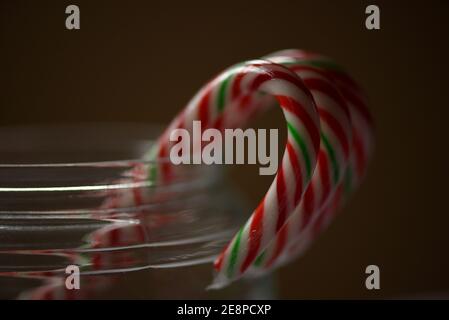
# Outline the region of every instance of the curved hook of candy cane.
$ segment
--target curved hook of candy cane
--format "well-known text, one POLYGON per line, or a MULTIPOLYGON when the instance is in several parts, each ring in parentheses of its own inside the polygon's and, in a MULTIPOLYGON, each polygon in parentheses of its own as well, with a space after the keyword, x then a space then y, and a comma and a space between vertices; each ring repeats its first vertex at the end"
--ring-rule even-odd
POLYGON ((349 167, 353 169, 353 173, 350 179, 344 179, 351 183, 350 189, 358 186, 365 174, 369 160, 374 150, 375 130, 375 125, 372 116, 370 112, 365 94, 361 88, 344 69, 327 57, 317 54, 295 49, 276 52, 266 57, 282 64, 279 60, 269 57, 278 57, 281 59, 292 58, 288 63, 289 67, 296 71, 294 66, 313 66, 323 72, 331 78, 341 93, 348 104, 351 117, 353 137, 351 143, 351 154, 349 167))
MULTIPOLYGON (((335 212, 359 183, 365 174, 368 160, 372 152, 374 138, 374 130, 371 116, 367 107, 360 88, 355 83, 342 69, 329 59, 315 54, 297 50, 287 50, 269 55, 267 59, 287 66, 301 77, 307 85, 308 74, 303 71, 314 71, 323 75, 332 82, 348 106, 351 120, 352 139, 350 145, 350 153, 348 166, 343 170, 339 180, 327 194, 326 198, 315 210, 311 215, 306 211, 308 190, 315 186, 322 187, 324 183, 318 184, 324 177, 318 173, 322 172, 320 160, 323 159, 320 154, 316 170, 302 203, 292 215, 267 248, 257 259, 251 270, 251 274, 260 275, 289 262, 305 251, 313 240, 328 224, 335 212), (302 220, 308 213, 310 217, 305 226, 302 220)), ((318 106, 323 104, 312 89, 313 94, 318 106)), ((321 123, 326 121, 321 115, 320 119, 321 123)), ((326 143, 322 140, 322 146, 326 143)))
POLYGON ((252 267, 261 270, 269 269, 283 253, 290 244, 295 241, 317 214, 333 195, 344 176, 351 151, 351 145, 352 133, 350 112, 346 101, 339 91, 331 78, 319 69, 313 66, 295 63, 288 57, 271 55, 268 59, 276 63, 282 64, 294 71, 303 81, 314 97, 319 113, 321 128, 321 139, 317 165, 312 178, 299 205, 276 235, 276 237, 258 257, 252 267))
MULTIPOLYGON (((157 155, 166 157, 171 144, 167 138, 173 129, 182 128, 192 132, 193 121, 200 120, 203 128, 216 128, 222 130, 230 126, 245 126, 249 120, 245 115, 244 102, 261 94, 270 95, 277 100, 285 116, 288 131, 287 142, 281 165, 266 195, 246 223, 233 238, 214 263, 216 275, 211 288, 219 288, 240 277, 277 233, 293 210, 298 204, 313 174, 316 163, 320 140, 320 126, 318 113, 312 96, 301 80, 295 73, 280 65, 264 60, 253 60, 232 67, 219 75, 203 87, 187 106, 181 116, 175 119, 159 141, 157 155), (240 110, 240 114, 235 114, 240 110)), ((163 176, 169 176, 172 166, 166 166, 157 171, 163 176)))

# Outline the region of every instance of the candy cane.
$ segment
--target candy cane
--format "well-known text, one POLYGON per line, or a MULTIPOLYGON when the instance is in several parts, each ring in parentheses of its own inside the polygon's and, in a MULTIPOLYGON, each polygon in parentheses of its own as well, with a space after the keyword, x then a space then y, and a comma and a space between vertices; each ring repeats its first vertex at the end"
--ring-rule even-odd
POLYGON ((292 215, 280 230, 272 242, 257 259, 255 265, 267 268, 271 266, 283 252, 290 242, 294 242, 297 237, 314 217, 321 207, 325 205, 333 194, 344 175, 350 154, 350 144, 352 135, 350 114, 347 103, 330 77, 319 69, 315 67, 298 63, 294 64, 289 57, 275 56, 269 56, 269 60, 286 65, 300 77, 311 92, 317 105, 320 117, 321 129, 321 140, 317 166, 311 181, 300 204, 294 211, 292 215))
MULTIPOLYGON (((351 150, 348 167, 344 169, 344 179, 338 181, 327 195, 326 199, 315 211, 305 225, 302 218, 307 215, 307 195, 299 207, 292 215, 273 241, 261 255, 254 266, 257 270, 254 274, 266 273, 270 269, 287 263, 306 250, 312 241, 328 224, 338 208, 353 189, 359 184, 365 173, 368 159, 372 151, 373 139, 373 123, 359 88, 350 77, 326 58, 315 55, 305 55, 302 51, 290 50, 272 54, 268 59, 286 65, 293 70, 304 80, 308 74, 303 74, 303 70, 315 70, 329 78, 340 91, 349 108, 352 125, 352 133, 351 150)), ((318 174, 321 170, 317 170, 308 189, 316 187, 320 178, 318 174)), ((319 98, 314 94, 318 106, 322 105, 319 98)), ((317 168, 321 166, 319 157, 317 168)))
MULTIPOLYGON (((256 60, 237 65, 220 74, 204 87, 170 125, 161 137, 158 144, 148 154, 150 158, 167 158, 171 144, 168 139, 173 129, 183 128, 191 131, 193 120, 201 120, 203 130, 210 127, 220 129, 243 126, 252 119, 252 115, 265 109, 268 104, 259 93, 265 93, 277 99, 287 120, 288 139, 281 166, 267 194, 249 219, 216 260, 215 265, 217 272, 213 287, 219 287, 242 276, 258 256, 258 262, 270 261, 264 267, 276 264, 285 251, 290 255, 298 245, 291 245, 292 240, 287 241, 286 235, 297 237, 299 230, 286 231, 290 227, 288 221, 300 220, 297 224, 303 229, 311 225, 317 226, 336 206, 342 177, 354 168, 358 174, 362 172, 369 152, 359 152, 373 140, 367 130, 351 127, 353 112, 348 112, 348 104, 371 125, 371 120, 358 91, 358 86, 330 60, 320 55, 296 50, 288 50, 266 58, 282 63, 284 67, 265 60, 256 60), (312 95, 319 101, 319 117, 316 109, 312 95), (350 144, 352 131, 357 131, 352 139, 364 140, 350 144), (365 160, 352 156, 355 154, 364 154, 365 160), (304 79, 304 83, 291 70, 295 71, 304 79), (349 155, 351 169, 346 171, 349 155), (318 131, 320 121, 322 125, 321 135, 318 131), (268 260, 261 253, 267 251, 268 260)), ((151 170, 150 181, 167 181, 176 175, 175 166, 165 163, 151 170)), ((354 176, 344 180, 354 183, 354 176)))
MULTIPOLYGON (((286 149, 281 165, 273 182, 264 198, 247 222, 239 231, 217 260, 215 266, 217 273, 213 287, 218 287, 241 276, 263 249, 274 237, 298 203, 314 172, 319 148, 319 119, 315 104, 309 91, 295 74, 286 68, 263 60, 254 60, 232 67, 219 75, 204 87, 191 101, 181 115, 174 120, 159 140, 157 155, 161 157, 167 157, 170 146, 169 136, 173 129, 183 128, 191 131, 193 121, 200 120, 204 129, 210 127, 221 129, 233 126, 243 126, 249 121, 245 116, 239 117, 237 113, 239 105, 249 98, 255 98, 262 93, 268 94, 276 98, 283 112, 287 122, 288 134, 286 149)), ((157 170, 164 180, 172 175, 172 166, 166 165, 157 170)))

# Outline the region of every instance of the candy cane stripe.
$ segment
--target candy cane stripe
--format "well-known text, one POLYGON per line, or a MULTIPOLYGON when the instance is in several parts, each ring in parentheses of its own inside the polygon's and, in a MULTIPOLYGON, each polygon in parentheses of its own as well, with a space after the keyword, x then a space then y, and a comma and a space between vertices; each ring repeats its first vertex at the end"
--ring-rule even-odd
POLYGON ((262 234, 261 233, 262 226, 263 222, 264 210, 264 202, 263 200, 256 210, 252 219, 251 224, 249 237, 249 247, 248 252, 240 270, 242 273, 246 270, 256 257, 257 254, 260 247, 262 234))

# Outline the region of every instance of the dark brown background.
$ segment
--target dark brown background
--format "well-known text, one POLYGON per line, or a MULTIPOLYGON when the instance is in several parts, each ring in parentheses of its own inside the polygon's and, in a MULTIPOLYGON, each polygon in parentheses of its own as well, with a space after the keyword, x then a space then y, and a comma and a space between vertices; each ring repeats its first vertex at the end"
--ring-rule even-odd
MULTIPOLYGON (((302 48, 314 50, 333 57, 347 68, 366 87, 377 126, 377 148, 367 180, 338 219, 305 256, 279 273, 282 297, 292 298, 367 297, 411 297, 424 294, 449 294, 449 219, 445 195, 447 188, 447 124, 448 94, 447 90, 449 7, 446 1, 428 1, 421 3, 371 1, 381 8, 381 31, 367 31, 364 26, 364 10, 368 2, 344 1, 264 1, 250 3, 245 1, 211 1, 202 4, 192 1, 82 1, 2 1, 0 5, 0 125, 94 121, 129 121, 167 123, 201 85, 220 70, 234 63, 285 48, 302 48), (372 292, 364 288, 365 266, 376 263, 381 268, 381 290, 372 292), (81 8, 81 31, 65 30, 65 6, 76 3, 81 8)), ((255 205, 272 179, 257 176, 257 168, 242 171, 244 179, 238 180, 255 205)), ((272 117, 262 119, 258 125, 283 128, 281 115, 275 110, 272 117)))

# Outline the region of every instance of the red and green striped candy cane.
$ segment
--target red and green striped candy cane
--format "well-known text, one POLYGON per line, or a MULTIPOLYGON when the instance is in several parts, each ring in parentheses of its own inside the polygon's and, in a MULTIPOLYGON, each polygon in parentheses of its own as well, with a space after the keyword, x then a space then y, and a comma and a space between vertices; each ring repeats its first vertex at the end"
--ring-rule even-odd
MULTIPOLYGON (((359 184, 365 174, 368 160, 372 152, 374 139, 374 129, 372 119, 360 89, 351 78, 327 58, 321 57, 315 54, 306 54, 298 50, 290 50, 272 54, 269 59, 281 64, 285 63, 304 80, 303 71, 316 69, 330 79, 341 93, 349 108, 351 119, 352 138, 350 148, 349 164, 343 171, 342 179, 333 186, 332 191, 328 193, 327 199, 318 206, 312 216, 305 223, 303 218, 308 212, 303 212, 306 205, 302 204, 292 215, 273 241, 258 258, 252 269, 253 274, 263 274, 275 267, 286 264, 306 250, 314 239, 327 225, 338 209, 347 199, 349 195, 359 184)), ((315 186, 315 182, 319 180, 319 171, 321 157, 319 157, 317 169, 308 190, 315 186)), ((318 106, 320 106, 319 98, 314 95, 318 106)), ((303 201, 307 202, 307 191, 303 201)))
MULTIPOLYGON (((215 262, 216 275, 213 287, 219 287, 241 276, 281 228, 292 211, 298 204, 313 174, 316 164, 320 141, 320 128, 318 112, 311 94, 297 75, 283 66, 264 60, 254 60, 234 66, 220 74, 200 90, 183 111, 170 125, 159 141, 157 155, 161 157, 166 157, 170 148, 169 136, 172 129, 181 128, 192 130, 192 122, 200 119, 203 130, 207 128, 216 128, 221 130, 225 128, 247 125, 250 120, 244 106, 249 99, 256 100, 261 96, 271 96, 277 100, 287 121, 288 137, 284 156, 275 178, 267 193, 247 222, 237 233, 215 262)), ((156 171, 163 179, 171 174, 171 166, 166 166, 156 171)))
MULTIPOLYGON (((352 167, 360 174, 368 155, 362 150, 371 138, 370 134, 360 128, 351 140, 360 140, 348 147, 351 136, 351 124, 347 104, 357 109, 356 117, 361 115, 368 124, 372 123, 359 88, 351 78, 329 59, 318 54, 295 50, 287 50, 270 55, 266 58, 281 63, 285 66, 262 60, 257 60, 239 64, 223 72, 202 88, 162 135, 157 146, 149 151, 148 158, 167 158, 170 148, 169 136, 173 129, 181 128, 192 130, 193 120, 202 120, 202 129, 211 128, 223 129, 245 126, 253 117, 254 113, 263 112, 274 98, 279 102, 287 120, 288 140, 281 166, 275 179, 263 201, 215 262, 217 276, 213 286, 219 287, 241 276, 259 255, 258 262, 269 261, 269 265, 273 264, 283 252, 289 252, 285 233, 286 221, 297 219, 300 230, 311 224, 317 225, 324 215, 322 211, 331 212, 329 204, 341 188, 339 182, 345 174, 345 185, 354 184, 354 175, 348 175, 352 170, 345 170, 349 155, 357 154, 356 162, 352 167), (263 253, 266 246, 273 246, 272 254, 266 259, 263 253), (312 99, 309 89, 319 103, 319 119, 312 99), (305 83, 295 77, 292 71, 305 78, 305 83), (317 135, 320 121, 324 129, 317 135), (284 244, 280 246, 277 239, 283 239, 284 244), (312 184, 307 186, 311 178, 312 184)), ((175 166, 166 163, 152 168, 149 175, 151 181, 164 181, 175 175, 175 166)), ((299 229, 288 233, 298 239, 299 229)))
POLYGON ((315 66, 302 63, 292 64, 290 57, 276 56, 272 55, 266 59, 280 64, 284 63, 301 78, 314 97, 319 112, 321 127, 321 139, 317 165, 312 178, 299 205, 278 233, 275 238, 256 260, 254 265, 261 270, 268 268, 281 256, 290 243, 295 241, 305 228, 315 217, 321 208, 329 201, 344 176, 351 151, 351 141, 352 137, 351 118, 347 102, 339 91, 332 78, 315 66))

